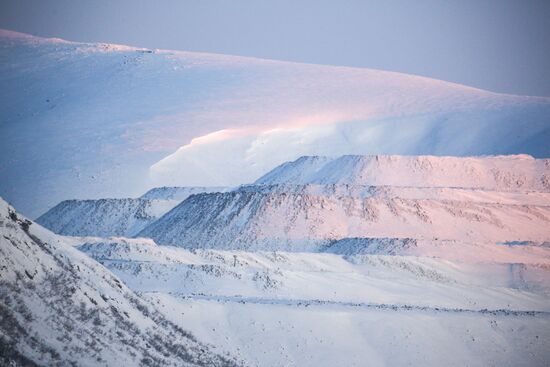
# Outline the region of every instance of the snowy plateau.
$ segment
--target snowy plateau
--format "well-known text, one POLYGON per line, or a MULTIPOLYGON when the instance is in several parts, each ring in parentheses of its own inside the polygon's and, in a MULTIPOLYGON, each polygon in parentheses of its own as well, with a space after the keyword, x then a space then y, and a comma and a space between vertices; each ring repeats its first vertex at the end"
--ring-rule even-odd
POLYGON ((427 78, 374 70, 312 65, 209 54, 141 49, 118 45, 77 43, 2 31, 0 37, 1 70, 0 130, 0 366, 549 366, 550 364, 550 158, 550 98, 503 95, 427 78))

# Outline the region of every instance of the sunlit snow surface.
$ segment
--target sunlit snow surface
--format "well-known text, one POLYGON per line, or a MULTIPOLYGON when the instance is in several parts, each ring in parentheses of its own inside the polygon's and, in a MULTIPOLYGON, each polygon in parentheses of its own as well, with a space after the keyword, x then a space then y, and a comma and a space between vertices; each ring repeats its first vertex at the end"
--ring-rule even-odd
POLYGON ((0 34, 0 176, 0 193, 24 213, 35 217, 62 200, 71 198, 134 197, 154 186, 231 186, 252 181, 278 164, 305 155, 371 154, 376 153, 456 155, 525 153, 547 158, 550 153, 550 99, 544 98, 507 96, 431 79, 375 70, 311 65, 196 53, 140 49, 116 45, 72 43, 60 40, 41 39, 2 30, 0 34))

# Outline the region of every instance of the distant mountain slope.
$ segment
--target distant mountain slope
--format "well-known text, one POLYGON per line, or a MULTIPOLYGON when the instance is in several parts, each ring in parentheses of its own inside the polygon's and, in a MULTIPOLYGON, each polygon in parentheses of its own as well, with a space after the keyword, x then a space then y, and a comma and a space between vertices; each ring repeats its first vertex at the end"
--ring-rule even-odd
POLYGON ((179 201, 173 201, 151 200, 126 198, 121 199, 77 200, 67 200, 60 203, 38 218, 36 222, 58 234, 76 236, 132 236, 157 219, 179 203, 179 201))
POLYGON ((336 240, 366 237, 389 237, 470 241, 507 241, 528 240, 541 242, 550 240, 550 224, 549 161, 524 156, 460 158, 441 157, 357 156, 345 156, 340 158, 306 157, 274 169, 255 184, 241 187, 231 192, 194 195, 139 232, 138 236, 150 237, 160 244, 196 248, 238 249, 255 250, 318 251, 336 240))
MULTIPOLYGON (((488 202, 481 200, 441 200, 436 197, 424 199, 414 199, 381 196, 378 192, 369 197, 332 196, 314 195, 303 192, 287 193, 281 192, 269 193, 237 190, 229 193, 196 195, 190 198, 141 231, 137 236, 153 238, 157 243, 192 248, 206 248, 255 250, 316 251, 334 240, 350 237, 394 237, 437 238, 476 241, 496 241, 519 240, 550 241, 550 202, 547 197, 545 205, 512 204, 488 202)), ((470 196, 477 197, 476 192, 472 191, 470 196)))
POLYGON ((210 351, 209 347, 197 342, 194 337, 169 321, 151 305, 137 296, 105 268, 65 243, 63 238, 52 233, 20 216, 4 201, 0 199, 0 317, 0 364, 4 366, 163 366, 232 366, 233 362, 210 351))
POLYGON ((550 157, 550 99, 502 95, 432 79, 376 70, 302 64, 198 53, 141 49, 119 45, 76 43, 55 39, 44 39, 7 31, 0 31, 0 174, 0 194, 12 201, 23 212, 34 217, 60 201, 72 198, 133 197, 154 186, 232 186, 252 181, 276 165, 306 155, 376 154, 406 154, 465 155, 527 153, 539 157, 550 157))
POLYGON ((152 189, 139 198, 84 200, 67 200, 60 203, 39 217, 36 222, 58 234, 73 236, 97 236, 101 237, 116 236, 126 236, 130 237, 136 234, 149 224, 153 222, 191 195, 204 192, 224 192, 228 188, 218 187, 163 187, 152 189))

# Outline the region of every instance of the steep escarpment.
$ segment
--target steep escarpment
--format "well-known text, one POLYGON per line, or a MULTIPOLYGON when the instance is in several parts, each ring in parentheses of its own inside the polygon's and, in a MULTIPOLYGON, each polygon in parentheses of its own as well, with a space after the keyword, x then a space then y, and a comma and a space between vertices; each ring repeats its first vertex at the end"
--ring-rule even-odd
POLYGON ((547 178, 550 171, 549 161, 525 156, 483 157, 445 157, 346 156, 338 158, 305 157, 278 167, 252 185, 243 186, 230 192, 198 195, 192 196, 143 230, 137 235, 153 238, 157 243, 194 248, 282 250, 320 250, 333 241, 348 238, 383 237, 480 241, 510 241, 519 240, 545 241, 550 239, 550 198, 547 178))
MULTIPOLYGON (((192 248, 199 248, 305 250, 316 249, 330 241, 350 237, 401 237, 496 241, 519 239, 542 241, 550 239, 550 207, 547 202, 543 205, 512 204, 497 202, 446 200, 434 198, 413 198, 389 197, 376 195, 365 197, 310 195, 305 193, 275 193, 234 191, 230 193, 197 195, 190 198, 144 229, 138 236, 150 237, 159 243, 192 248)), ((476 196, 475 190, 470 196, 476 196)))
POLYGON ((76 200, 67 200, 60 203, 38 218, 37 222, 56 233, 65 235, 80 236, 132 236, 176 205, 179 202, 127 198, 122 199, 76 200))
POLYGON ((151 189, 139 198, 84 200, 69 200, 63 201, 45 213, 37 219, 38 223, 58 234, 74 236, 98 236, 102 237, 113 236, 133 236, 191 195, 206 192, 220 192, 227 191, 227 188, 219 187, 161 187, 151 189))

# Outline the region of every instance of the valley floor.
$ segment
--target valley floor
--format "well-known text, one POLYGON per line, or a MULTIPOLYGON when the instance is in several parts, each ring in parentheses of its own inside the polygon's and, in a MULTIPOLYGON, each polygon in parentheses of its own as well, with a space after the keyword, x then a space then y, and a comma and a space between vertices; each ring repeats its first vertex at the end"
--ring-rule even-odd
POLYGON ((173 322, 189 329, 200 339, 232 353, 252 365, 265 366, 509 366, 545 366, 550 360, 550 350, 547 343, 550 338, 550 317, 548 313, 536 314, 523 313, 440 310, 432 308, 409 308, 390 305, 382 306, 352 306, 335 303, 257 299, 245 299, 218 297, 184 297, 161 293, 146 293, 146 297, 154 301, 157 305, 173 322))
MULTIPOLYGON (((447 259, 436 256, 311 253, 223 251, 215 250, 189 250, 156 245, 150 240, 88 240, 79 249, 102 263, 145 299, 151 302, 172 322, 192 332, 198 339, 217 347, 218 353, 228 353, 252 366, 546 366, 550 360, 550 274, 548 267, 550 250, 544 245, 505 246, 492 244, 478 244, 480 252, 492 253, 496 258, 474 261, 470 257, 447 259), (512 263, 512 259, 521 259, 522 263, 512 263)), ((425 243, 420 251, 430 254, 430 246, 437 248, 445 245, 425 243)), ((456 252, 438 250, 451 256, 456 252)))

